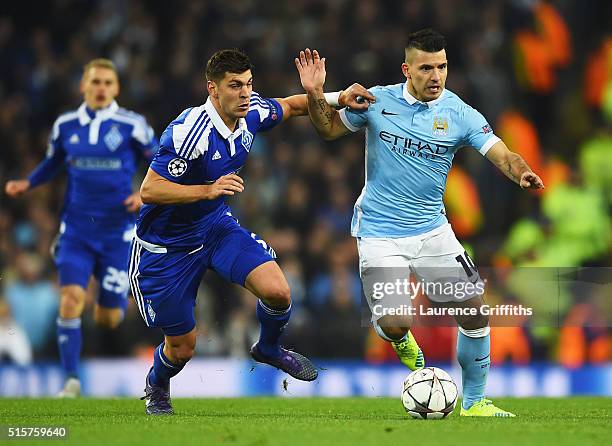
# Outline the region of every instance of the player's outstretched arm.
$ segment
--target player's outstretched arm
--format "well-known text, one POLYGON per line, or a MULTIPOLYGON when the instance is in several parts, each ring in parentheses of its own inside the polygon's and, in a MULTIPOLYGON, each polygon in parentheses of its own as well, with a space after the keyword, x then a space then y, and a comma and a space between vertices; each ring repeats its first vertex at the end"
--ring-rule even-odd
POLYGON ((12 198, 16 198, 22 195, 26 192, 53 179, 60 171, 64 167, 66 155, 62 148, 55 145, 52 139, 51 148, 48 150, 46 158, 40 162, 27 179, 13 180, 7 182, 5 186, 5 193, 12 198))
POLYGON ((164 178, 149 167, 140 189, 140 196, 144 204, 168 205, 175 204, 186 204, 204 200, 213 200, 226 195, 232 195, 243 191, 244 187, 242 178, 235 174, 230 174, 222 176, 212 184, 208 185, 184 185, 172 182, 164 178))
MULTIPOLYGON (((373 97, 362 85, 355 83, 345 90, 339 92, 325 93, 324 97, 326 101, 332 108, 343 107, 349 107, 353 109, 364 109, 369 106, 369 102, 364 100, 364 97, 373 97)), ((282 98, 275 98, 277 102, 281 105, 283 112, 283 122, 292 117, 299 116, 305 116, 309 114, 308 97, 305 93, 282 98)))
MULTIPOLYGON (((300 57, 295 59, 295 64, 300 76, 301 83, 307 94, 308 104, 308 110, 311 120, 317 131, 322 137, 328 140, 336 139, 351 132, 342 122, 337 111, 328 104, 323 91, 326 73, 325 68, 325 58, 321 58, 315 49, 312 53, 308 48, 300 53, 300 57)), ((339 103, 358 109, 365 109, 369 107, 369 103, 376 99, 365 88, 358 84, 353 84, 350 88, 342 92, 339 99, 339 103)))
POLYGON ((503 141, 499 141, 493 145, 486 154, 486 157, 502 171, 505 175, 524 189, 541 189, 545 188, 544 184, 538 175, 534 173, 520 155, 509 150, 503 141))
POLYGON ((16 198, 23 194, 30 189, 30 180, 11 180, 6 183, 5 188, 5 193, 12 198, 16 198))

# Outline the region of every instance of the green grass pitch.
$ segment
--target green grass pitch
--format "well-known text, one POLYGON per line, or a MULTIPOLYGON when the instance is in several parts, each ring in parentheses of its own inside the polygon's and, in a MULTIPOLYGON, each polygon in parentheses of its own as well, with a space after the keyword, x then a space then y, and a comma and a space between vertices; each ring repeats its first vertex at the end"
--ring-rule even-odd
POLYGON ((459 418, 457 408, 450 418, 442 420, 412 420, 404 411, 398 398, 352 398, 338 399, 308 398, 175 399, 174 404, 176 416, 148 417, 144 414, 144 403, 135 399, 83 399, 74 400, 34 399, 0 399, 0 426, 27 425, 63 425, 69 428, 69 438, 64 440, 0 440, 0 444, 15 445, 38 444, 113 445, 220 445, 355 446, 367 445, 390 446, 494 445, 528 446, 597 445, 605 444, 610 440, 612 398, 521 399, 494 399, 500 406, 517 414, 516 419, 483 419, 459 418))

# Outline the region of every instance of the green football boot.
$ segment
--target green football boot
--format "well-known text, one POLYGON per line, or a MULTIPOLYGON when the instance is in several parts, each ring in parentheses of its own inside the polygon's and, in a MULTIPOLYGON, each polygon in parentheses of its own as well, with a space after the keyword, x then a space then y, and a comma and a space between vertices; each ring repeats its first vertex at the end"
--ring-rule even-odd
POLYGON ((467 410, 461 407, 460 416, 483 417, 516 417, 516 415, 510 412, 502 410, 494 405, 491 400, 485 399, 483 399, 475 403, 467 410))
POLYGON ((411 370, 415 370, 423 368, 425 365, 425 361, 423 353, 410 331, 409 331, 403 341, 391 342, 391 344, 401 362, 411 370))

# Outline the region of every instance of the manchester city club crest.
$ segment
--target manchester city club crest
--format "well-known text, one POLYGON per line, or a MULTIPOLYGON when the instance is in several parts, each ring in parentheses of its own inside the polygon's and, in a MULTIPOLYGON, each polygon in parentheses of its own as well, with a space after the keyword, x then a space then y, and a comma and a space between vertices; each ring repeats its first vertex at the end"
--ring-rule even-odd
POLYGON ((253 136, 246 128, 242 133, 242 144, 245 149, 245 150, 250 151, 252 143, 253 143, 253 136))
POLYGON ((436 136, 447 136, 448 134, 448 122, 447 118, 443 117, 434 117, 433 126, 433 135, 436 136))
POLYGON ((117 150, 123 141, 123 137, 117 126, 112 126, 110 130, 106 134, 103 139, 105 143, 109 150, 113 152, 117 150))

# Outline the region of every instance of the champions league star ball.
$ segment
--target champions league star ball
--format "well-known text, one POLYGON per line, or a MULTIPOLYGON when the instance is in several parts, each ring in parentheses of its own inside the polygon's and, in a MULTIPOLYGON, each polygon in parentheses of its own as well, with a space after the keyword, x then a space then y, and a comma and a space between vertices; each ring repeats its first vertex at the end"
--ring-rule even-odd
POLYGON ((401 397, 403 405, 405 409, 411 417, 419 419, 439 419, 444 418, 450 415, 455 407, 457 401, 458 393, 457 387, 450 375, 443 370, 435 367, 427 367, 412 372, 404 380, 401 397))

